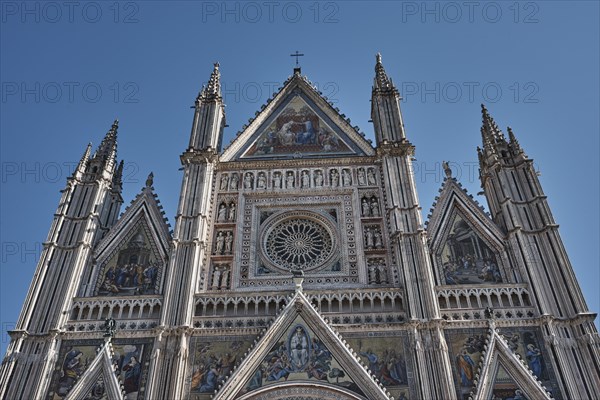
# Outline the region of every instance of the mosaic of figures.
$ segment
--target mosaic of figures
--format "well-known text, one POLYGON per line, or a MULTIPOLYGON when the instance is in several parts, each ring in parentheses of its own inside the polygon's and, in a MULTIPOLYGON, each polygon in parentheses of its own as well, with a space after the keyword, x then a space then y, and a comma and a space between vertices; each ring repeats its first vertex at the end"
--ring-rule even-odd
POLYGON ((482 329, 457 331, 456 330, 446 331, 446 338, 449 351, 450 360, 455 362, 452 363, 455 376, 455 384, 458 393, 459 399, 466 399, 470 393, 481 356, 484 348, 486 337, 486 331, 482 329))
POLYGON ((517 384, 510 376, 504 367, 500 365, 496 376, 493 384, 492 393, 492 400, 533 400, 526 397, 524 393, 517 384))
POLYGON ((192 344, 193 350, 191 360, 191 374, 189 378, 189 385, 192 399, 209 399, 219 385, 223 383, 227 375, 231 373, 234 366, 242 357, 245 352, 249 349, 254 338, 237 337, 227 341, 214 340, 206 341, 206 338, 194 338, 192 344))
POLYGON ((403 339, 398 337, 388 338, 383 337, 373 338, 368 337, 366 338, 348 338, 347 341, 351 348, 355 350, 361 359, 369 368, 376 377, 396 399, 400 399, 407 400, 410 396, 408 383, 408 371, 404 354, 405 344, 403 339))
MULTIPOLYGON (((332 168, 324 169, 278 170, 269 172, 261 171, 233 172, 222 173, 219 180, 219 191, 255 190, 265 190, 269 189, 273 190, 315 188, 329 187, 327 188, 349 187, 356 183, 360 186, 377 186, 377 179, 374 167, 361 168, 332 168)), ((223 214, 218 213, 218 222, 234 221, 226 209, 232 205, 227 203, 219 206, 219 212, 224 208, 223 214)))
POLYGON ((296 156, 300 153, 304 156, 311 155, 318 155, 323 153, 334 154, 351 154, 352 150, 348 146, 308 105, 301 97, 297 96, 292 99, 279 114, 276 119, 263 130, 254 144, 245 153, 244 157, 269 157, 296 156))
POLYGON ((102 265, 97 281, 95 295, 106 296, 139 295, 148 294, 158 294, 160 279, 165 262, 157 257, 154 253, 144 230, 140 228, 128 242, 123 243, 117 254, 113 255, 109 260, 102 265))
MULTIPOLYGON (((57 367, 53 377, 48 398, 54 400, 64 399, 87 369, 96 356, 96 351, 102 343, 87 341, 65 341, 61 347, 57 367)), ((145 376, 147 372, 144 367, 151 349, 151 344, 132 341, 122 341, 114 340, 113 345, 113 363, 117 377, 129 400, 143 399, 145 376)), ((100 377, 88 395, 89 399, 97 400, 105 398, 103 377, 100 377)))
POLYGON ((456 214, 449 233, 440 253, 437 254, 438 265, 442 266, 445 283, 449 285, 466 284, 497 283, 503 282, 498 262, 498 257, 461 216, 456 214))
MULTIPOLYGON (((460 398, 467 398, 471 389, 486 338, 486 333, 482 330, 469 330, 463 331, 454 330, 445 332, 451 359, 455 359, 454 368, 456 385, 460 398)), ((539 345, 544 342, 539 336, 538 332, 524 328, 515 328, 511 330, 502 328, 501 332, 507 340, 512 351, 519 354, 536 376, 548 388, 555 387, 546 363, 543 348, 539 345)), ((497 399, 510 399, 518 388, 510 376, 504 370, 499 370, 496 380, 498 388, 506 391, 497 393, 497 399)), ((553 398, 559 398, 561 393, 553 393, 553 398)))
POLYGON ((283 381, 308 380, 322 381, 334 384, 356 392, 362 394, 359 388, 348 377, 346 372, 342 369, 329 350, 315 334, 298 318, 265 357, 261 365, 254 373, 249 381, 245 386, 246 393, 264 386, 283 381))
MULTIPOLYGON (((506 329, 501 329, 501 332, 507 340, 512 351, 519 354, 527 364, 534 374, 542 382, 550 380, 550 374, 548 370, 540 343, 544 343, 535 331, 514 330, 506 329)), ((497 377, 501 379, 507 377, 508 375, 503 376, 500 373, 497 377)))

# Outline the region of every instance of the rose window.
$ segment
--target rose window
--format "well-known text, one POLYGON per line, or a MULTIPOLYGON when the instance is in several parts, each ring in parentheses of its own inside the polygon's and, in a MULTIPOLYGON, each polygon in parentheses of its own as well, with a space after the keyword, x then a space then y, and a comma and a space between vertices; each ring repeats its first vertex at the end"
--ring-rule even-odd
POLYGON ((262 232, 262 251, 264 261, 272 267, 282 270, 312 270, 324 266, 333 258, 336 245, 335 235, 333 233, 335 228, 331 221, 322 215, 310 212, 295 212, 291 214, 287 213, 279 214, 265 224, 265 228, 262 232))

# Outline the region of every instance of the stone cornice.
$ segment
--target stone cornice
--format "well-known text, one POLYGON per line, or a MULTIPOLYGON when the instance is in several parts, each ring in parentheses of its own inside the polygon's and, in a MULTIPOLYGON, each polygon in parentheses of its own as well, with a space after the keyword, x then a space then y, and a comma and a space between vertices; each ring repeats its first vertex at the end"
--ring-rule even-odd
POLYGON ((393 142, 383 141, 376 149, 377 155, 382 156, 413 156, 415 152, 415 146, 411 144, 408 140, 404 140, 400 142, 393 142))

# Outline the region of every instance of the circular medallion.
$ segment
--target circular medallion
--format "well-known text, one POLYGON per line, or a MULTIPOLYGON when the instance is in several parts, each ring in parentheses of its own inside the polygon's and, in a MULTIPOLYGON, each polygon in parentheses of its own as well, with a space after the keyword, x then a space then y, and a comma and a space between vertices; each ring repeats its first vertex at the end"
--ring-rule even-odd
POLYGON ((271 217, 266 221, 260 238, 263 261, 270 267, 288 272, 292 270, 301 270, 308 271, 325 267, 332 259, 335 254, 337 243, 335 232, 335 225, 326 216, 308 211, 296 211, 294 212, 285 212, 271 217))

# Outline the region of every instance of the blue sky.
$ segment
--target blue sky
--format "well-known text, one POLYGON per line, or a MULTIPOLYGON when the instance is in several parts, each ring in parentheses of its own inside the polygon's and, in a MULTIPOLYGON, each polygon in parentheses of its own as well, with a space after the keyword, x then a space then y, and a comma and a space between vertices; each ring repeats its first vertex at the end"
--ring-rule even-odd
MULTIPOLYGON (((66 179, 90 140, 96 147, 115 117, 120 119, 119 157, 125 159, 124 194, 126 204, 137 194, 150 170, 155 174, 154 186, 172 224, 181 183, 179 156, 187 145, 192 119, 191 105, 203 82, 209 78, 213 62, 220 61, 227 114, 226 145, 291 73, 295 61, 288 55, 298 50, 306 55, 300 59, 302 70, 368 137, 373 137, 369 104, 376 52, 382 52, 385 68, 404 96, 402 107, 408 138, 417 146, 416 179, 425 217, 442 182, 441 160, 451 160, 462 184, 484 205, 480 191, 475 147, 480 145, 480 103, 484 102, 504 132, 509 124, 541 173, 540 179, 591 311, 600 311, 599 240, 599 10, 597 2, 372 2, 165 2, 161 1, 103 2, 1 2, 0 113, 2 183, 0 224, 2 249, 0 293, 2 331, 14 327, 66 179)), ((7 345, 7 336, 2 334, 2 353, 7 345)))

